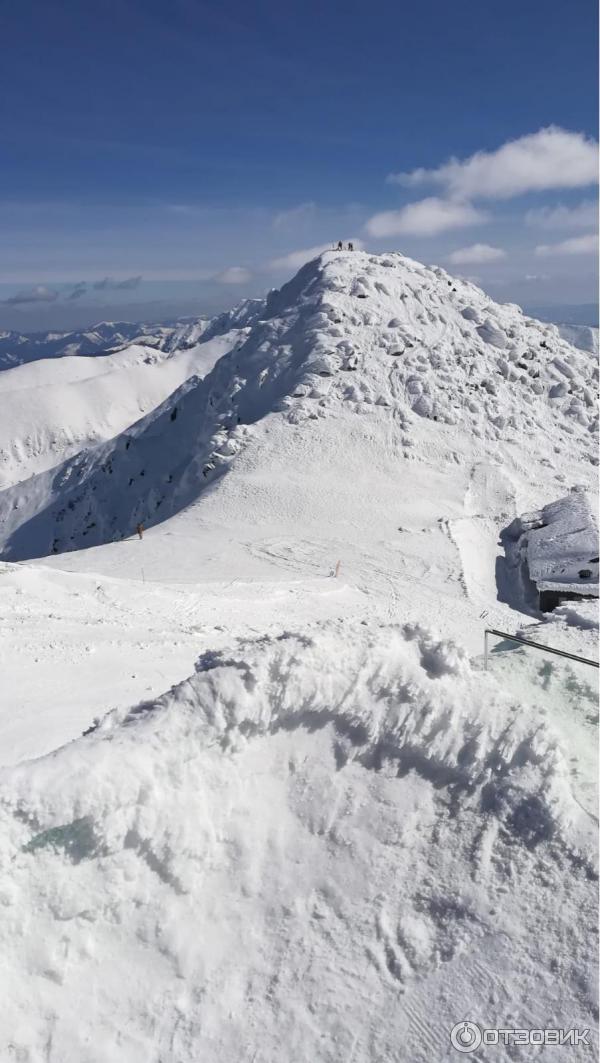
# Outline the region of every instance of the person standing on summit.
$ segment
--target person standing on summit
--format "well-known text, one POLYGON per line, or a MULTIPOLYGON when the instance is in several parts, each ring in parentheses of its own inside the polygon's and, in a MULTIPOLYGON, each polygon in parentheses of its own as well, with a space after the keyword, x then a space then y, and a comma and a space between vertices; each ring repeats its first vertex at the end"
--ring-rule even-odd
POLYGON ((336 250, 341 251, 343 250, 343 242, 340 240, 339 239, 336 250))

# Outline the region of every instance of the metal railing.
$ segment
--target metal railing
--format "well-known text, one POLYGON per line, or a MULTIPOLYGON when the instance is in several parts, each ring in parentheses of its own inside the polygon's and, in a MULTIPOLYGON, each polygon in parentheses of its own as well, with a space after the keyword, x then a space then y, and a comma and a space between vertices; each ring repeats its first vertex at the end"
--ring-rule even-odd
POLYGON ((562 650, 557 649, 514 635, 494 629, 485 629, 484 638, 484 666, 487 671, 488 667, 488 636, 492 635, 506 639, 520 644, 530 648, 536 649, 591 666, 598 669, 600 667, 600 663, 562 650))

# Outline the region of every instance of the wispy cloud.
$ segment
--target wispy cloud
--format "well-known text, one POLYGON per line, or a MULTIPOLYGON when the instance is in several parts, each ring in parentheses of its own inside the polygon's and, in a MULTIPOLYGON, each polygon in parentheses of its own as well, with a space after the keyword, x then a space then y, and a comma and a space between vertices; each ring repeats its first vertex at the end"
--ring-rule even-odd
POLYGON ((567 131, 555 125, 506 143, 493 152, 480 151, 464 160, 453 158, 438 168, 428 169, 420 168, 407 173, 391 174, 387 181, 410 187, 431 184, 441 185, 449 196, 464 199, 480 198, 505 199, 531 192, 563 188, 578 188, 592 185, 598 182, 598 144, 581 133, 567 131))
POLYGON ((67 298, 70 302, 76 300, 80 298, 87 292, 88 288, 87 284, 84 282, 80 282, 73 287, 67 298))
POLYGON ((59 297, 58 291, 49 288, 44 285, 38 285, 32 289, 19 292, 12 296, 4 300, 5 304, 13 306, 37 303, 48 303, 55 302, 59 297))
POLYGON ((448 258, 451 263, 460 265, 469 264, 482 264, 500 260, 506 258, 506 253, 503 249, 486 244, 478 243, 464 248, 458 249, 450 254, 448 258))
POLYGON ((232 266, 215 275, 213 279, 219 284, 232 285, 244 284, 249 282, 252 277, 252 273, 247 268, 236 266, 232 266))
POLYGON ((376 214, 367 221, 366 230, 373 237, 389 237, 397 235, 409 235, 432 236, 445 231, 483 223, 487 220, 487 215, 470 204, 445 200, 435 197, 430 197, 415 203, 411 203, 398 210, 388 211, 376 214))
POLYGON ((272 224, 274 229, 286 231, 290 229, 295 230, 314 221, 318 214, 318 210, 317 205, 311 201, 299 204, 296 206, 275 214, 272 224))
POLYGON ((93 283, 93 288, 97 290, 132 290, 137 288, 140 284, 143 276, 139 275, 120 280, 116 280, 111 277, 106 277, 93 283))
POLYGON ((591 229, 597 226, 598 218, 598 203, 594 200, 587 200, 573 206, 560 205, 552 207, 547 206, 529 210, 525 216, 525 223, 530 226, 545 229, 591 229))
POLYGON ((540 245, 535 248, 535 253, 537 256, 546 257, 558 255, 568 255, 595 254, 598 250, 599 242, 597 233, 591 233, 580 236, 570 238, 560 242, 548 245, 540 245))

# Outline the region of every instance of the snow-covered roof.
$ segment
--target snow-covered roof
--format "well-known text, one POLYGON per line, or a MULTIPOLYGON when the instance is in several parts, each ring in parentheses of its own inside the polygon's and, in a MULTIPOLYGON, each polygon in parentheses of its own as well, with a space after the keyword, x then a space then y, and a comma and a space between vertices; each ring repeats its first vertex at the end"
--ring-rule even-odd
POLYGON ((598 581, 593 581, 577 579, 576 581, 570 582, 561 580, 551 581, 542 581, 537 584, 538 590, 541 592, 547 591, 559 593, 563 595, 574 594, 580 595, 583 597, 599 597, 599 588, 598 581))
POLYGON ((527 528, 527 560, 530 576, 540 589, 559 589, 598 595, 598 533, 597 524, 584 491, 574 490, 568 495, 545 506, 541 510, 521 518, 527 528), (591 574, 581 577, 582 572, 591 574))

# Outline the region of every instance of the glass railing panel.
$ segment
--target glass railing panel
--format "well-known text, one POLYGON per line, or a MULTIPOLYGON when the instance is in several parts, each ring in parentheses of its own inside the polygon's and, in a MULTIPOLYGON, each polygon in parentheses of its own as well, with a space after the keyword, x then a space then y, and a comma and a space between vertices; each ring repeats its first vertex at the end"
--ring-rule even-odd
POLYGON ((525 640, 517 641, 499 632, 487 631, 486 636, 487 650, 485 656, 486 667, 501 684, 505 691, 525 704, 539 707, 561 739, 561 743, 569 764, 573 791, 579 801, 591 815, 597 816, 599 670, 595 662, 564 655, 559 651, 525 640))

